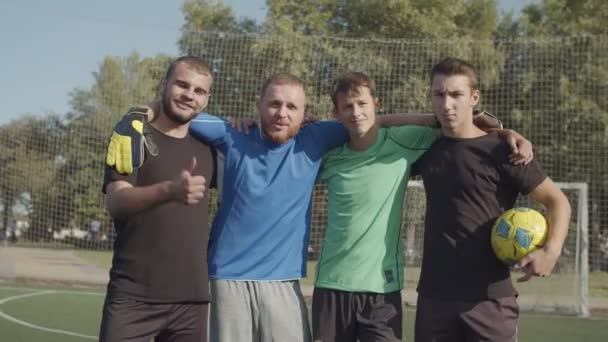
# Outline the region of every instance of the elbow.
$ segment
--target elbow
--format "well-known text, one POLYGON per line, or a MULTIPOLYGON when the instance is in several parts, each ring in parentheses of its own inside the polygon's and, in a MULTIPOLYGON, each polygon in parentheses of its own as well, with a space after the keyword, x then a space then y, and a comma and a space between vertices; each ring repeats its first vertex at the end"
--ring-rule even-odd
POLYGON ((564 193, 560 193, 560 195, 550 200, 546 205, 547 209, 550 211, 556 212, 559 215, 568 219, 568 222, 571 218, 572 212, 572 208, 570 202, 564 193))

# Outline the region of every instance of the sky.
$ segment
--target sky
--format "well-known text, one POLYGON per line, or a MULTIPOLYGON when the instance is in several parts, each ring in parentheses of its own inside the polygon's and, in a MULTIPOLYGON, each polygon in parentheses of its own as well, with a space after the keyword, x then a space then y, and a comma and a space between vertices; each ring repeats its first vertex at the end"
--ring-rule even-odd
MULTIPOLYGON (((136 51, 142 57, 152 56, 162 53, 175 56, 179 53, 176 44, 179 37, 183 19, 180 0, 0 0, 0 42, 2 49, 0 56, 0 70, 3 80, 0 84, 0 126, 25 114, 45 115, 52 112, 62 114, 69 112, 69 93, 76 88, 89 88, 94 82, 93 74, 98 68, 104 57, 109 55, 125 57, 136 51)), ((266 14, 265 0, 223 0, 227 4, 232 6, 237 17, 250 17, 262 21, 266 14)), ((500 9, 518 11, 533 0, 498 0, 500 9)))

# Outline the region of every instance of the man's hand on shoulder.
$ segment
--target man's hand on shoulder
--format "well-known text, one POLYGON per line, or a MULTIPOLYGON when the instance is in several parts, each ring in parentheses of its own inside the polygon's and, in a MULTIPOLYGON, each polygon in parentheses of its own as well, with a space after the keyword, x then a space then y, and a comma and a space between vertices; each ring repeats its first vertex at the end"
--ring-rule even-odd
POLYGON ((503 129, 503 123, 494 115, 486 111, 474 111, 473 120, 474 124, 478 127, 483 130, 499 129, 503 129))
POLYGON ((122 174, 132 174, 134 170, 140 167, 143 163, 145 155, 145 148, 147 147, 151 154, 157 154, 158 152, 156 147, 150 139, 146 136, 148 121, 153 118, 153 112, 148 106, 132 107, 114 127, 107 149, 106 160, 107 165, 111 167, 115 167, 118 172, 122 174))
POLYGON ((251 128, 260 126, 260 125, 257 119, 253 117, 234 118, 230 117, 226 117, 225 119, 230 122, 231 126, 239 132, 243 132, 248 135, 250 132, 251 128))

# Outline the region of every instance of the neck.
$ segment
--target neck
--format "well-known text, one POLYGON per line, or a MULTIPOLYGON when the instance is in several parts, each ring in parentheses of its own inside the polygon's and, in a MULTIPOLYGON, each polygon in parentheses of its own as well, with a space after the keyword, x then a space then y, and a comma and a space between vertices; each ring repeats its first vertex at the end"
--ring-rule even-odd
POLYGON ((474 138, 488 134, 479 128, 471 122, 461 126, 457 127, 442 127, 441 130, 443 135, 448 137, 457 138, 474 138))
POLYGON ((350 133, 350 138, 348 146, 351 150, 360 151, 366 150, 376 142, 378 135, 378 127, 374 124, 367 132, 363 133, 350 133))
POLYGON ((189 125, 190 123, 183 124, 177 123, 169 119, 160 107, 158 114, 159 115, 155 115, 155 120, 149 123, 159 131, 168 136, 176 138, 184 138, 188 133, 189 125))

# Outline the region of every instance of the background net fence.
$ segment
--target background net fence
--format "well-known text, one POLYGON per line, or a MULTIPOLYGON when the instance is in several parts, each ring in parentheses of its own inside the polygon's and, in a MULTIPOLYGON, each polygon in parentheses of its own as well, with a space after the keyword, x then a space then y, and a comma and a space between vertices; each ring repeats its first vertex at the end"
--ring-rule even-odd
MULTIPOLYGON (((428 91, 430 69, 441 57, 452 56, 468 59, 479 68, 482 99, 479 107, 494 113, 509 127, 521 132, 534 143, 536 158, 555 181, 585 183, 589 185, 588 204, 589 239, 587 260, 582 261, 593 271, 608 271, 608 192, 608 130, 608 36, 586 36, 536 40, 363 40, 321 37, 283 36, 258 36, 203 32, 191 32, 178 41, 182 54, 200 55, 210 63, 214 73, 214 82, 208 112, 220 116, 242 117, 254 115, 254 101, 263 80, 274 72, 287 71, 300 76, 307 82, 308 101, 318 116, 329 119, 332 109, 327 86, 335 76, 346 70, 364 71, 376 80, 382 113, 430 111, 428 91)), ((106 144, 113 125, 131 105, 143 103, 155 97, 158 83, 173 56, 140 57, 135 54, 126 58, 108 57, 103 60, 91 88, 75 90, 72 94, 71 112, 64 116, 25 117, 0 126, 0 237, 11 244, 45 247, 111 250, 113 237, 111 221, 103 207, 101 184, 106 144)), ((409 191, 403 225, 407 263, 414 269, 420 263, 424 194, 421 189, 409 191)), ((318 258, 326 219, 326 189, 320 184, 313 198, 313 222, 309 252, 312 261, 318 258)), ((569 253, 580 253, 571 246, 577 235, 571 233, 559 270, 568 269, 573 262, 569 253)), ((571 198, 578 207, 578 199, 571 198)))

